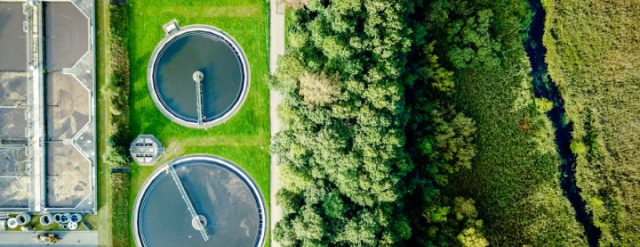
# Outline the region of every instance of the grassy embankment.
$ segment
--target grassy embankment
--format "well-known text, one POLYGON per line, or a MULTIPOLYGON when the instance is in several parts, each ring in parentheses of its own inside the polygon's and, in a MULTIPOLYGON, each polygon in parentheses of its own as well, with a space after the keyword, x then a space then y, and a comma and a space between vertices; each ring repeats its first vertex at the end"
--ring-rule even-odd
POLYGON ((132 166, 130 198, 131 208, 140 187, 157 166, 177 157, 188 154, 203 153, 221 156, 237 164, 247 171, 257 183, 269 206, 269 143, 270 139, 269 124, 269 93, 265 80, 268 73, 268 3, 262 0, 190 1, 160 0, 142 0, 130 2, 130 58, 132 71, 131 78, 131 120, 130 124, 132 137, 141 134, 153 134, 165 145, 165 154, 155 167, 132 166), (155 107, 148 90, 146 76, 148 63, 152 52, 163 36, 162 25, 173 19, 177 19, 180 25, 199 24, 212 25, 230 34, 242 47, 249 61, 251 78, 251 85, 248 97, 239 112, 226 123, 206 130, 188 129, 172 122, 155 107))
POLYGON ((560 175, 559 166, 561 161, 554 142, 551 122, 535 105, 530 74, 531 69, 524 50, 523 37, 528 21, 528 6, 525 1, 515 4, 511 1, 499 1, 491 3, 478 4, 493 12, 488 33, 499 51, 484 58, 479 54, 477 59, 483 62, 475 62, 466 68, 456 71, 457 83, 457 106, 476 121, 477 128, 476 137, 477 153, 470 171, 462 173, 453 184, 454 189, 475 199, 479 211, 486 224, 486 236, 492 245, 503 246, 529 245, 538 246, 580 246, 586 244, 581 227, 576 221, 573 210, 562 193, 559 181, 560 175))
POLYGON ((544 43, 548 50, 547 57, 550 75, 557 84, 564 99, 567 112, 567 119, 574 124, 572 151, 578 155, 577 166, 577 180, 588 207, 594 214, 594 222, 602 231, 601 246, 617 245, 630 246, 640 244, 640 167, 640 134, 640 32, 637 27, 640 22, 640 6, 637 1, 626 0, 618 1, 548 1, 543 1, 547 14, 544 43))

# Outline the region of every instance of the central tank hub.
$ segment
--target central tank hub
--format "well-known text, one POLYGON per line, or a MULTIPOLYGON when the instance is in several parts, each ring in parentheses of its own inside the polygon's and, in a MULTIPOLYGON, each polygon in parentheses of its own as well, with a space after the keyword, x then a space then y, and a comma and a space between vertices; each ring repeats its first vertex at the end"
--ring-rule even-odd
POLYGON ((204 77, 204 73, 198 70, 193 73, 193 80, 198 83, 201 83, 203 81, 204 77))
POLYGON ((204 216, 200 215, 196 216, 197 217, 192 218, 192 227, 197 230, 201 230, 205 228, 207 225, 207 220, 204 216))

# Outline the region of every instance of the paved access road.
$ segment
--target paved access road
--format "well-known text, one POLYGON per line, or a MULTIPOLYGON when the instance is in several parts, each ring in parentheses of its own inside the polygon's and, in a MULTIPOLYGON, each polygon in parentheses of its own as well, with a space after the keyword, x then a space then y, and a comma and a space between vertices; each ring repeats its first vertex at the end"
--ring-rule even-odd
MULTIPOLYGON (((98 246, 98 233, 95 231, 60 231, 56 232, 52 232, 63 239, 58 242, 53 246, 60 247, 81 247, 98 246)), ((13 231, 11 232, 0 232, 0 246, 18 246, 22 247, 35 246, 51 246, 39 241, 35 238, 42 232, 17 232, 13 231)))
MULTIPOLYGON (((277 67, 277 59, 285 53, 285 24, 284 7, 280 0, 271 0, 270 5, 270 73, 275 74, 277 67)), ((276 202, 276 193, 282 186, 279 176, 279 170, 277 157, 272 154, 270 168, 270 217, 270 228, 272 232, 275 227, 275 223, 282 218, 282 209, 276 202)), ((274 90, 270 90, 270 115, 271 135, 272 139, 281 129, 281 122, 277 114, 277 108, 282 100, 281 94, 274 90)), ((281 246, 274 240, 272 233, 271 242, 271 247, 277 247, 281 246)))

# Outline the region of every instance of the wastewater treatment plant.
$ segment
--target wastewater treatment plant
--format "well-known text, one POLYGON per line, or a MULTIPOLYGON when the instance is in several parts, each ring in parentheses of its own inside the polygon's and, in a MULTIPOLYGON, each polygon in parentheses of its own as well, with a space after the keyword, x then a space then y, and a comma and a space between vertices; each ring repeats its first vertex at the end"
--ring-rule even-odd
MULTIPOLYGON (((155 171, 145 182, 136 198, 133 215, 133 232, 137 246, 264 246, 267 226, 266 208, 263 196, 252 178, 238 166, 222 158, 208 155, 189 155, 172 160, 155 171)), ((165 37, 155 49, 148 66, 148 87, 157 108, 167 117, 176 123, 193 128, 205 128, 219 124, 229 119, 241 106, 249 90, 248 64, 241 48, 230 36, 212 26, 198 25, 179 27, 176 20, 164 25, 165 37)))
POLYGON ((427 0, 423 1, 341 0, 0 0, 0 246, 141 247, 457 246, 464 247, 513 246, 605 247, 640 246, 640 4, 640 0, 427 0))
MULTIPOLYGON (((86 220, 97 213, 96 127, 94 9, 93 1, 76 0, 72 1, 0 1, 0 42, 0 124, 0 245, 30 244, 35 246, 54 243, 59 245, 98 246, 98 234, 86 220)), ((133 208, 131 229, 137 246, 264 246, 267 228, 267 215, 264 197, 251 177, 238 166, 223 158, 204 154, 183 156, 165 164, 158 164, 163 152, 162 143, 152 135, 141 135, 131 143, 130 153, 135 163, 156 169, 139 191, 133 208)), ((243 51, 235 40, 219 29, 205 25, 191 25, 181 28, 173 21, 164 26, 165 36, 149 59, 148 74, 148 88, 159 112, 175 123, 189 128, 206 129, 228 121, 241 107, 249 91, 249 65, 243 51)), ((130 172, 128 168, 113 168, 110 173, 130 172)))

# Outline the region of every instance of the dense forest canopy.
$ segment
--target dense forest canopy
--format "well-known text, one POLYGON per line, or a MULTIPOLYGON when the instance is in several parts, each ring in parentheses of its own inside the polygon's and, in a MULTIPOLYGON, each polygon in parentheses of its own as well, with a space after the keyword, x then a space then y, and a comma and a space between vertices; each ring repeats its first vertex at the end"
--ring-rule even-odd
POLYGON ((285 188, 278 193, 278 200, 284 207, 285 219, 278 223, 274 237, 286 246, 368 245, 397 245, 410 242, 434 245, 457 242, 465 245, 485 246, 487 241, 482 234, 482 222, 472 200, 447 194, 444 190, 450 173, 470 167, 475 151, 472 141, 475 128, 473 120, 457 112, 450 102, 454 86, 452 73, 439 65, 438 57, 433 54, 434 43, 426 40, 425 33, 414 30, 426 27, 412 21, 417 10, 424 11, 424 4, 407 1, 340 1, 330 2, 310 1, 296 12, 295 23, 290 27, 288 55, 280 60, 279 71, 272 84, 284 94, 284 102, 280 107, 280 115, 286 127, 277 137, 272 149, 280 157, 285 188))
MULTIPOLYGON (((271 80, 273 87, 284 94, 284 102, 278 111, 286 127, 276 138, 271 151, 280 158, 284 187, 277 195, 279 204, 283 206, 284 219, 278 223, 273 237, 285 246, 533 246, 587 246, 583 228, 576 220, 575 212, 561 190, 560 157, 554 141, 552 124, 545 114, 554 103, 534 97, 530 73, 531 68, 523 46, 532 12, 527 2, 519 0, 449 0, 387 1, 382 0, 290 1, 296 10, 288 31, 288 52, 280 61, 278 74, 271 80)), ((633 193, 633 177, 626 180, 618 175, 623 170, 636 174, 630 166, 614 167, 615 156, 606 153, 608 144, 616 152, 635 143, 631 119, 613 113, 614 108, 579 98, 603 88, 598 82, 580 90, 569 78, 582 78, 598 71, 614 76, 606 69, 625 70, 628 76, 616 74, 614 79, 631 90, 638 77, 628 62, 634 50, 592 57, 595 64, 598 59, 608 59, 618 64, 590 72, 573 58, 585 56, 575 47, 587 43, 575 42, 580 36, 569 27, 573 16, 588 10, 572 11, 574 2, 561 3, 546 1, 551 17, 551 34, 546 34, 545 44, 551 44, 549 59, 567 56, 566 63, 550 62, 550 73, 560 81, 562 93, 575 101, 566 100, 570 119, 587 127, 576 128, 577 142, 572 146, 579 159, 579 187, 588 188, 588 208, 596 213, 598 226, 604 228, 604 243, 625 238, 632 244, 635 226, 628 217, 637 211, 635 198, 623 198, 624 193, 633 193), (602 126, 603 114, 619 117, 628 138, 623 143, 609 144, 621 134, 602 126)), ((636 36, 622 33, 622 26, 619 34, 637 42, 636 36)), ((633 17, 623 15, 624 23, 632 23, 633 17)), ((586 20, 595 16, 580 15, 586 20)), ((628 151, 624 157, 634 158, 628 151)))

